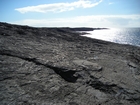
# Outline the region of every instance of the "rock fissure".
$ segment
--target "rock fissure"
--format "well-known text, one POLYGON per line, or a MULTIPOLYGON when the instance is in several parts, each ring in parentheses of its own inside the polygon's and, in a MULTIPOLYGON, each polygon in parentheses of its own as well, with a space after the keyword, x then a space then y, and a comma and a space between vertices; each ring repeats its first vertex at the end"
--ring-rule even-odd
POLYGON ((87 82, 88 85, 103 92, 111 94, 114 93, 112 94, 116 94, 116 93, 113 88, 116 88, 117 87, 118 89, 117 85, 113 84, 107 84, 100 82, 102 81, 96 80, 91 80, 87 82))
POLYGON ((12 77, 7 77, 3 78, 0 78, 0 81, 9 80, 14 78, 12 77))
POLYGON ((137 103, 140 103, 139 98, 140 97, 133 98, 132 96, 136 94, 137 93, 131 93, 127 91, 127 90, 123 88, 118 86, 115 84, 104 83, 100 81, 96 78, 92 76, 90 80, 86 82, 87 84, 93 88, 98 90, 107 94, 112 94, 116 100, 116 98, 119 98, 124 98, 124 99, 129 101, 135 103, 135 105, 137 105, 137 103), (129 98, 126 98, 127 97, 129 98))
POLYGON ((55 73, 56 73, 62 77, 65 81, 74 83, 74 81, 75 83, 78 78, 78 76, 74 75, 76 72, 77 71, 69 70, 64 68, 52 66, 52 65, 40 63, 39 60, 38 62, 36 58, 29 58, 21 56, 14 55, 9 53, 4 53, 4 50, 3 52, 1 51, 0 50, 0 54, 3 55, 14 57, 16 57, 24 60, 30 62, 35 63, 37 65, 41 65, 51 69, 55 71, 55 73))

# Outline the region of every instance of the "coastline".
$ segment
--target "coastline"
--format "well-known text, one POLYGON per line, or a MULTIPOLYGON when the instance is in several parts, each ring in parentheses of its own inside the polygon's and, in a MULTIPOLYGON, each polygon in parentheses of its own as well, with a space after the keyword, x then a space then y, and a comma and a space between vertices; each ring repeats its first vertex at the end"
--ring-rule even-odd
POLYGON ((5 23, 0 23, 0 54, 1 72, 0 77, 1 85, 0 90, 2 102, 1 100, 0 104, 2 105, 11 103, 12 104, 34 104, 39 105, 43 104, 48 105, 93 105, 93 103, 98 104, 108 105, 112 104, 115 105, 119 104, 128 105, 136 105, 140 104, 140 81, 140 47, 130 45, 118 44, 106 41, 98 40, 85 37, 81 36, 81 33, 77 33, 69 28, 37 28, 26 26, 13 25, 5 23))
POLYGON ((87 31, 85 32, 89 34, 83 34, 83 36, 84 36, 96 39, 108 41, 121 44, 127 44, 136 46, 140 47, 139 36, 139 32, 140 28, 109 28, 111 29, 103 30, 87 31))

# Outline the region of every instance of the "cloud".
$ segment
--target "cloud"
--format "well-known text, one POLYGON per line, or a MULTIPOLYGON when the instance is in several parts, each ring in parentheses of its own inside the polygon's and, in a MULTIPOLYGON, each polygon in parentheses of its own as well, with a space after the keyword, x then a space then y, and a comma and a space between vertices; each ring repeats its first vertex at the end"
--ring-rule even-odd
POLYGON ((140 15, 92 15, 88 16, 80 16, 68 18, 61 18, 45 19, 27 19, 19 21, 13 22, 12 23, 20 24, 25 25, 35 26, 40 27, 115 27, 113 28, 118 27, 140 27, 140 15))
POLYGON ((90 8, 95 6, 101 3, 103 0, 97 0, 99 1, 97 2, 94 1, 98 1, 96 0, 93 1, 95 2, 92 2, 92 0, 79 0, 74 2, 68 3, 69 2, 65 3, 60 3, 46 4, 34 6, 31 6, 20 8, 15 9, 15 10, 20 12, 20 13, 35 12, 45 13, 50 12, 60 12, 69 11, 73 10, 77 8, 90 8))
POLYGON ((111 5, 115 3, 111 2, 108 4, 111 5))

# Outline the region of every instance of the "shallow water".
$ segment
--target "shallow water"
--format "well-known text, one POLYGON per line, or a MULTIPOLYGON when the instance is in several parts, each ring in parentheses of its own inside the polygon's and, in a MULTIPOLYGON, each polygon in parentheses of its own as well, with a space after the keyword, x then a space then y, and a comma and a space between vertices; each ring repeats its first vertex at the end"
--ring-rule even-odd
POLYGON ((126 28, 122 29, 116 28, 112 28, 110 29, 98 30, 90 31, 86 31, 91 34, 86 34, 82 36, 84 36, 92 38, 99 39, 107 41, 109 41, 122 44, 128 44, 138 46, 140 46, 140 28, 126 28))

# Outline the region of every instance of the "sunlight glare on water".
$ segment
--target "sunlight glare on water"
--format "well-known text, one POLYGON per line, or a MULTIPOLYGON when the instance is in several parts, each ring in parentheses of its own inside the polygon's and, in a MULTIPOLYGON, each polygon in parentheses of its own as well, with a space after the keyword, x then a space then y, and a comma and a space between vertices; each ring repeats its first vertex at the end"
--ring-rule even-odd
POLYGON ((140 46, 140 28, 131 28, 133 29, 129 28, 124 29, 111 28, 111 29, 98 30, 90 31, 87 32, 91 34, 86 34, 82 36, 84 36, 92 38, 104 40, 113 42, 118 43, 125 44, 129 44, 133 45, 140 46))

